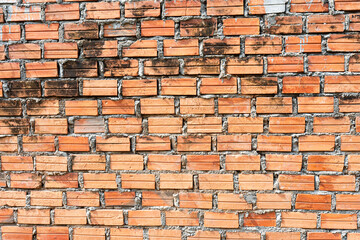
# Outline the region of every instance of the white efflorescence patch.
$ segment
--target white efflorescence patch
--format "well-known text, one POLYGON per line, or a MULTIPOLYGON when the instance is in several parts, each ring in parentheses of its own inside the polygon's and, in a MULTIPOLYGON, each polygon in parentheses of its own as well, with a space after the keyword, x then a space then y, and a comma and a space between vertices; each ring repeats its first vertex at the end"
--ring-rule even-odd
POLYGON ((285 4, 289 1, 287 0, 264 0, 264 7, 266 14, 279 13, 285 12, 285 4))

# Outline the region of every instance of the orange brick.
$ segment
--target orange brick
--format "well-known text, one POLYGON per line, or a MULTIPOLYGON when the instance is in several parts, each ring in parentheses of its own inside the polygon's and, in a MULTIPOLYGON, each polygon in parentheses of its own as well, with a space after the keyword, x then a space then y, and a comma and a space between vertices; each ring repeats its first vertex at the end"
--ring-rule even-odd
POLYGON ((148 118, 148 129, 149 133, 182 133, 183 119, 181 118, 162 118, 150 117, 152 118, 148 118))
POLYGON ((78 81, 68 80, 57 80, 53 81, 46 81, 45 83, 45 87, 44 92, 46 97, 73 97, 78 96, 78 92, 79 88, 78 81))
POLYGON ((28 134, 29 132, 29 120, 25 119, 1 119, 0 122, 0 134, 7 134, 11 135, 24 134, 28 134))
POLYGON ((326 76, 325 78, 325 82, 324 91, 327 92, 356 92, 359 88, 359 78, 356 76, 326 76))
POLYGON ((215 55, 236 54, 240 54, 240 38, 214 39, 207 39, 203 41, 203 53, 206 55, 215 55))
POLYGON ((334 15, 336 16, 330 15, 312 15, 307 17, 307 24, 308 32, 311 33, 321 33, 332 32, 330 33, 339 32, 343 32, 345 28, 345 16, 343 15, 334 15))
POLYGON ((340 194, 336 194, 336 209, 339 210, 356 210, 360 209, 359 202, 359 195, 354 195, 340 194))
POLYGON ((324 229, 357 229, 357 215, 355 214, 342 214, 326 213, 322 213, 321 216, 321 228, 324 229))
POLYGON ((196 79, 194 78, 179 78, 175 79, 169 78, 163 78, 161 81, 161 95, 196 95, 196 79))
POLYGON ((258 35, 260 32, 260 22, 259 18, 229 18, 223 20, 223 33, 225 36, 232 35, 258 35))
POLYGON ((164 173, 160 174, 160 189, 192 189, 193 187, 193 175, 191 174, 169 174, 164 173))
POLYGON ((163 75, 167 76, 174 75, 178 75, 179 73, 179 63, 178 59, 164 59, 166 60, 160 59, 150 59, 152 60, 148 60, 144 61, 144 75, 155 76, 163 75))
POLYGON ((358 155, 348 155, 348 170, 351 171, 358 171, 360 168, 360 159, 358 155))
POLYGON ((234 189, 233 182, 233 174, 199 174, 199 189, 218 190, 232 190, 234 189))
POLYGON ((196 231, 194 235, 188 237, 188 240, 200 240, 206 238, 204 239, 213 240, 220 240, 220 233, 217 231, 206 231, 198 230, 200 231, 196 231))
POLYGON ((112 133, 141 133, 142 131, 142 119, 140 118, 109 118, 108 120, 109 132, 112 133))
POLYGON ((302 156, 300 155, 286 155, 270 154, 266 154, 266 169, 272 171, 300 171, 302 167, 302 156))
POLYGON ((136 151, 167 151, 171 150, 171 143, 169 137, 148 136, 144 136, 144 137, 137 136, 136 139, 136 151))
POLYGON ((298 112, 301 113, 332 113, 334 110, 334 98, 332 97, 298 97, 298 112))
POLYGON ((244 58, 228 58, 227 61, 226 70, 227 74, 238 75, 242 75, 247 74, 245 75, 263 74, 263 58, 261 57, 248 57, 244 58))
POLYGON ((314 175, 288 175, 282 174, 278 176, 279 185, 279 189, 282 190, 289 190, 308 191, 314 191, 315 189, 314 175))
POLYGON ((209 212, 205 212, 204 217, 204 225, 205 227, 218 228, 238 228, 239 226, 239 218, 237 214, 235 213, 229 213, 209 212))
POLYGON ((213 36, 213 35, 217 28, 217 21, 214 17, 209 19, 192 19, 180 21, 180 36, 183 37, 202 37, 213 36))
POLYGON ((7 136, 9 137, 4 137, 0 138, 0 151, 7 152, 13 152, 17 151, 18 147, 17 137, 15 136, 7 136))
POLYGON ((180 208, 194 208, 207 209, 211 209, 212 207, 212 194, 206 193, 185 192, 184 192, 180 193, 179 194, 179 204, 180 208))
POLYGON ((134 206, 135 204, 135 192, 120 192, 115 191, 111 192, 106 192, 104 193, 105 201, 105 205, 108 206, 134 206))
POLYGON ((355 185, 355 175, 334 176, 329 175, 320 175, 319 177, 320 181, 319 190, 322 191, 355 191, 356 186, 355 185))
MULTIPOLYGON (((21 102, 18 100, 11 100, 7 101, 2 100, 1 102, 0 100, 0 116, 20 116, 22 113, 22 109, 21 102)), ((29 113, 29 110, 27 110, 28 115, 33 115, 29 113)), ((29 109, 29 103, 31 102, 28 102, 27 106, 29 109)), ((49 115, 51 115, 50 113, 49 115)))
POLYGON ((300 151, 333 151, 335 147, 335 136, 325 135, 308 135, 306 136, 301 136, 298 138, 299 144, 298 142, 299 150, 300 151))
POLYGON ((97 136, 96 139, 96 150, 105 152, 110 151, 126 152, 130 151, 130 140, 128 137, 110 136, 112 137, 97 136))
POLYGON ((262 209, 291 209, 291 202, 292 194, 290 193, 278 193, 274 194, 268 193, 257 193, 256 197, 257 199, 257 208, 262 209))
POLYGON ((244 226, 247 227, 275 227, 276 225, 276 216, 275 212, 270 212, 262 214, 250 213, 245 217, 244 218, 244 226))
POLYGON ((273 188, 273 174, 240 174, 238 175, 239 181, 239 189, 242 190, 272 190, 273 188))
MULTIPOLYGON (((360 234, 358 233, 348 233, 347 235, 347 239, 350 240, 357 240, 355 239, 359 238, 360 234)), ((339 238, 334 238, 335 240, 339 239, 339 240, 341 239, 341 235, 339 232, 336 236, 339 238)))
POLYGON ((18 223, 21 224, 50 224, 50 210, 48 209, 19 209, 18 212, 18 223))
POLYGON ((309 65, 309 71, 312 72, 343 72, 345 68, 344 63, 345 63, 344 56, 339 55, 333 56, 327 55, 329 56, 310 56, 308 57, 309 65))
POLYGON ((152 191, 146 191, 142 192, 142 206, 147 207, 157 206, 168 207, 172 207, 174 204, 174 199, 173 194, 172 192, 152 191))
POLYGON ((24 207, 26 204, 26 192, 24 191, 1 191, 0 196, 0 204, 5 206, 16 207, 24 207))
POLYGON ((244 4, 242 0, 235 0, 227 1, 223 0, 219 1, 213 0, 209 0, 209 2, 207 2, 207 15, 223 16, 224 15, 243 15, 244 9, 244 4))
POLYGON ((41 19, 41 7, 39 6, 29 6, 25 7, 13 6, 8 6, 7 11, 8 12, 6 20, 8 22, 17 22, 36 21, 40 21, 41 19))
POLYGON ((228 170, 244 170, 242 171, 251 170, 260 170, 260 156, 258 155, 226 155, 225 165, 225 169, 228 170))
POLYGON ((126 2, 125 5, 125 17, 128 18, 132 18, 151 17, 159 17, 160 15, 160 2, 146 1, 140 1, 138 2, 126 2))
POLYGON ((157 95, 157 80, 155 79, 145 79, 143 80, 123 80, 122 83, 122 95, 125 96, 146 96, 157 95))
POLYGON ((358 145, 360 141, 360 137, 358 136, 345 135, 341 136, 341 151, 358 151, 358 145))
POLYGON ((223 114, 242 113, 250 113, 251 109, 251 102, 249 98, 218 98, 218 110, 219 114, 223 114))
POLYGON ((261 237, 260 233, 254 232, 227 232, 226 235, 226 239, 229 240, 247 240, 245 239, 260 240, 261 238, 261 237))
POLYGON ((125 22, 121 23, 119 22, 114 23, 104 24, 104 37, 135 37, 136 35, 136 24, 134 23, 125 22))
POLYGON ((9 58, 12 59, 40 59, 41 57, 41 50, 39 45, 37 44, 30 43, 26 43, 24 44, 17 44, 9 45, 8 49, 9 51, 9 58))
POLYGON ((68 191, 66 194, 67 198, 67 205, 70 206, 92 207, 96 207, 100 206, 99 193, 95 192, 84 192, 86 191, 80 192, 73 192, 68 191))
POLYGON ((269 122, 269 132, 272 133, 304 133, 305 131, 305 117, 270 117, 269 122))
POLYGON ((190 170, 210 171, 211 170, 219 170, 220 168, 220 156, 218 155, 187 155, 187 169, 190 170))
POLYGON ((111 209, 98 209, 96 210, 90 211, 90 224, 93 225, 104 225, 108 226, 109 225, 113 225, 120 226, 124 224, 123 214, 123 210, 111 209))
POLYGON ((256 109, 257 113, 292 113, 292 98, 290 97, 257 97, 256 100, 256 109))
POLYGON ((86 152, 90 150, 89 141, 88 137, 82 137, 64 136, 60 136, 59 138, 58 136, 59 144, 59 151, 72 152, 72 151, 79 152, 86 152))
POLYGON ((32 173, 11 173, 10 176, 10 187, 13 188, 20 188, 33 189, 40 188, 42 185, 41 175, 39 175, 32 173))
POLYGON ((30 205, 35 206, 40 206, 57 207, 61 207, 63 204, 63 200, 62 195, 63 195, 61 191, 31 191, 30 194, 30 205))
POLYGON ((296 209, 313 210, 331 210, 331 204, 332 200, 331 199, 331 195, 325 195, 307 194, 297 194, 295 206, 296 209))
POLYGON ((32 63, 25 63, 26 73, 26 77, 29 78, 47 78, 58 77, 58 70, 57 63, 55 62, 44 62, 42 63, 38 62, 34 62, 32 63))
POLYGON ((247 202, 242 195, 229 193, 218 193, 218 207, 219 209, 228 210, 252 210, 252 204, 247 202))
POLYGON ((141 24, 141 36, 145 37, 164 36, 174 36, 175 32, 175 24, 173 20, 151 20, 147 21, 142 21, 141 24))
POLYGON ((183 211, 166 211, 165 213, 166 225, 171 226, 197 226, 199 225, 198 212, 190 212, 182 210, 183 211))
POLYGON ((110 168, 113 170, 143 170, 143 165, 144 165, 143 161, 143 157, 142 155, 128 154, 113 154, 111 155, 110 156, 110 168))
POLYGON ((78 101, 66 101, 65 104, 65 114, 68 115, 72 116, 81 115, 85 115, 94 116, 98 115, 98 111, 97 106, 98 104, 96 100, 82 100, 78 101))
POLYGON ((285 38, 285 42, 286 46, 285 47, 285 51, 289 53, 304 53, 321 52, 322 48, 321 43, 321 36, 311 36, 305 35, 307 36, 302 36, 298 37, 294 36, 290 36, 285 38))
POLYGON ((96 188, 113 189, 117 189, 116 176, 116 174, 112 173, 84 173, 83 176, 84 183, 84 187, 85 189, 92 188, 96 188))
POLYGON ((105 237, 105 228, 74 228, 73 231, 73 239, 76 240, 80 240, 88 237, 89 235, 96 239, 104 239, 105 237))
POLYGON ((281 227, 288 228, 296 228, 315 229, 317 226, 317 215, 316 213, 312 213, 292 212, 282 212, 281 217, 282 217, 281 226, 281 227))
POLYGON ((99 2, 95 3, 86 3, 86 18, 89 19, 119 19, 120 17, 120 3, 118 2, 99 2))
POLYGON ((104 119, 100 118, 89 118, 87 119, 78 119, 74 121, 74 133, 80 134, 93 133, 104 133, 105 131, 105 126, 104 119))
POLYGON ((72 58, 77 58, 78 56, 78 48, 77 43, 68 42, 64 43, 49 42, 45 42, 47 43, 44 43, 44 58, 47 59, 53 59, 72 58))
POLYGON ((188 58, 184 59, 185 64, 184 67, 184 73, 188 75, 196 75, 200 74, 205 75, 216 74, 220 74, 220 59, 218 58, 188 58))
POLYGON ((133 226, 161 226, 161 214, 159 210, 131 210, 129 211, 128 212, 128 225, 133 226))
POLYGON ((0 71, 2 78, 6 79, 15 78, 20 78, 20 64, 15 62, 3 62, 5 63, 0 63, 0 71))
POLYGON ((157 99, 153 98, 152 99, 148 98, 140 99, 141 113, 142 114, 173 114, 175 113, 174 104, 174 99, 170 98, 157 99))
POLYGON ((252 148, 251 143, 251 135, 218 135, 217 138, 217 150, 220 151, 251 151, 252 148))
POLYGON ((301 34, 303 31, 303 23, 302 16, 269 16, 265 18, 265 31, 266 33, 275 34, 301 34))
POLYGON ((201 4, 200 0, 190 0, 178 1, 173 0, 169 1, 165 1, 165 14, 167 17, 170 16, 176 17, 187 16, 199 16, 200 14, 201 4))
POLYGON ((224 79, 214 78, 202 78, 201 81, 200 90, 200 94, 236 94, 237 92, 237 79, 235 78, 224 79))
POLYGON ((259 133, 263 132, 263 118, 259 117, 253 117, 255 118, 249 117, 229 117, 228 120, 228 132, 231 133, 259 133))
POLYGON ((143 229, 138 229, 120 228, 110 228, 110 234, 111 238, 117 239, 115 238, 122 239, 127 239, 142 240, 143 238, 143 229))
MULTIPOLYGON (((324 239, 331 240, 341 240, 342 238, 341 233, 336 233, 318 232, 308 232, 307 235, 308 240, 320 240, 324 239)), ((348 234, 348 239, 351 240, 353 239, 349 239, 349 235, 348 234)))
POLYGON ((291 7, 290 11, 293 12, 305 13, 306 12, 328 12, 329 4, 324 2, 320 0, 315 0, 311 2, 309 2, 306 0, 295 0, 291 2, 291 7))
POLYGON ((123 47, 122 50, 122 56, 125 57, 157 57, 158 53, 157 52, 157 41, 155 40, 138 40, 127 47, 123 47))
POLYGON ((266 239, 269 240, 284 240, 288 239, 295 240, 300 240, 301 236, 300 232, 266 232, 266 239))
POLYGON ((309 155, 308 158, 308 170, 311 171, 331 171, 342 172, 344 167, 344 162, 345 156, 338 156, 318 155, 309 155))
POLYGON ((59 24, 57 23, 54 23, 50 24, 29 24, 25 25, 25 36, 26 40, 42 40, 51 39, 58 40, 59 38, 59 34, 58 32, 59 28, 59 24))
POLYGON ((192 151, 210 151, 211 149, 211 145, 212 139, 211 141, 211 136, 178 136, 177 139, 177 150, 181 152, 192 151))
POLYGON ((51 171, 62 172, 66 172, 68 168, 67 161, 67 157, 57 156, 36 156, 36 161, 35 159, 36 166, 36 170, 39 171, 51 171))
POLYGON ((110 57, 117 57, 118 55, 118 50, 117 43, 119 43, 115 40, 116 41, 87 41, 83 42, 83 54, 85 58, 110 57))
POLYGON ((304 59, 301 57, 269 57, 267 58, 268 62, 268 72, 271 73, 279 73, 283 72, 284 73, 289 72, 293 72, 300 73, 304 71, 304 59))
MULTIPOLYGON (((9 224, 14 223, 14 210, 12 209, 7 209, 5 208, 0 210, 0 223, 4 224, 8 223, 9 224)), ((29 218, 29 216, 23 216, 25 215, 24 213, 25 209, 19 209, 18 212, 18 221, 16 222, 20 223, 27 222, 29 218)), ((40 220, 39 222, 39 217, 32 216, 34 217, 34 224, 36 221, 36 224, 42 224, 40 220)), ((39 215, 43 212, 38 212, 40 213, 36 215, 39 215)), ((34 214, 38 213, 34 211, 34 214)), ((43 220, 46 221, 46 219, 43 220)))
POLYGON ((241 93, 244 94, 276 94, 278 90, 277 83, 277 78, 275 77, 243 77, 245 78, 241 78, 241 93))
POLYGON ((283 78, 283 87, 282 92, 286 94, 291 94, 296 93, 294 94, 303 93, 319 93, 320 91, 320 79, 319 77, 311 76, 297 77, 299 76, 287 76, 283 78))
POLYGON ((149 240, 160 240, 164 238, 168 239, 177 240, 181 240, 181 230, 179 230, 173 229, 175 230, 169 229, 149 229, 149 240))
POLYGON ((280 54, 282 51, 282 41, 280 37, 247 37, 245 40, 245 54, 280 54))
MULTIPOLYGON (((350 24, 349 25, 349 30, 352 31, 358 31, 360 27, 358 26, 360 26, 359 22, 360 24, 359 15, 357 14, 353 14, 349 15, 350 24)), ((351 38, 352 36, 350 35, 347 37, 351 38)))
POLYGON ((1 170, 6 171, 32 171, 34 166, 32 157, 28 156, 1 156, 1 170))
POLYGON ((0 30, 2 34, 1 36, 1 40, 5 42, 6 41, 18 41, 20 40, 20 36, 21 32, 20 25, 2 25, 1 27, 0 25, 0 30))
POLYGON ((122 99, 120 100, 102 100, 102 113, 103 115, 114 114, 134 114, 135 112, 135 103, 133 99, 122 99))
POLYGON ((78 20, 80 17, 79 7, 79 3, 74 3, 70 4, 51 4, 46 6, 45 13, 45 17, 46 21, 52 21, 73 20, 78 20))
POLYGON ((2 226, 1 229, 2 235, 1 235, 3 240, 21 239, 22 240, 32 240, 33 236, 33 228, 31 227, 27 227, 9 226, 2 226))
POLYGON ((36 227, 37 236, 38 240, 53 240, 57 238, 60 239, 68 239, 69 237, 69 228, 67 227, 36 227))
POLYGON ((149 170, 166 170, 179 171, 181 168, 181 156, 179 155, 148 155, 148 159, 147 166, 149 170))
MULTIPOLYGON (((164 39, 163 43, 164 47, 164 56, 192 56, 199 55, 199 41, 196 39, 186 39, 180 40, 174 39, 176 40, 170 39, 164 39)), ((166 1, 165 5, 168 3, 166 1)), ((196 1, 191 1, 194 2, 196 1)))
POLYGON ((83 39, 98 39, 99 37, 99 28, 97 23, 95 22, 85 22, 83 23, 65 23, 64 26, 64 38, 67 39, 72 39, 76 40, 83 39))
POLYGON ((208 117, 202 118, 204 117, 200 117, 196 118, 188 118, 187 121, 187 132, 190 133, 218 133, 222 132, 222 119, 219 117, 208 117))
POLYGON ((273 136, 259 135, 257 139, 258 144, 257 149, 259 151, 272 151, 287 152, 291 152, 292 148, 292 137, 290 136, 273 136))
POLYGON ((45 188, 77 188, 79 187, 78 180, 78 173, 76 173, 70 172, 72 173, 68 173, 61 175, 49 175, 45 176, 45 185, 44 183, 45 188))
POLYGON ((180 113, 183 114, 214 114, 215 110, 215 106, 214 99, 212 98, 207 99, 203 98, 180 98, 180 113))
POLYGON ((151 174, 122 174, 121 177, 121 187, 127 189, 155 189, 155 175, 151 174))

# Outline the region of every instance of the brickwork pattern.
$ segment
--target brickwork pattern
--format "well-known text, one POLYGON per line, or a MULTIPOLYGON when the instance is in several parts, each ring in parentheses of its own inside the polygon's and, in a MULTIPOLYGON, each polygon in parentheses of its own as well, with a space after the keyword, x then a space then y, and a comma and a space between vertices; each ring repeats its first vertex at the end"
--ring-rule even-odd
POLYGON ((152 1, 42 0, 0 0, 0 223, 2 240, 252 240, 359 240, 360 181, 360 0, 172 0, 152 1))

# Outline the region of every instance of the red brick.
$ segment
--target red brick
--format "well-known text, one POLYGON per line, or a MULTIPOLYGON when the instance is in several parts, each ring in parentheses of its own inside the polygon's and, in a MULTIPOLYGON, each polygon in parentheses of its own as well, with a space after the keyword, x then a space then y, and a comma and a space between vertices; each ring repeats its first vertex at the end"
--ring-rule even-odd
POLYGON ((36 21, 40 21, 41 19, 41 7, 39 6, 29 6, 25 7, 13 6, 8 6, 7 11, 8 12, 6 20, 8 22, 17 22, 36 21))
POLYGON ((334 98, 332 97, 298 97, 298 112, 301 113, 332 113, 334 110, 334 98))
POLYGON ((311 36, 305 35, 307 36, 296 37, 298 36, 290 36, 285 38, 285 42, 286 46, 285 47, 285 51, 289 53, 304 53, 321 52, 322 48, 321 43, 322 39, 321 36, 311 36))
POLYGON ((309 93, 319 93, 320 91, 320 79, 319 77, 311 76, 306 76, 302 77, 296 76, 287 76, 282 79, 283 83, 283 87, 282 92, 286 94, 290 94, 309 93))
POLYGON ((260 233, 254 232, 227 232, 226 235, 226 239, 229 240, 244 240, 248 239, 255 240, 260 240, 261 238, 261 237, 260 233))
POLYGON ((41 50, 39 45, 37 44, 30 43, 26 43, 24 44, 17 44, 9 45, 8 50, 9 48, 9 58, 12 59, 40 59, 41 57, 41 50))
POLYGON ((110 168, 113 170, 143 170, 143 156, 139 155, 131 154, 126 155, 124 154, 114 154, 110 155, 110 168))
POLYGON ((29 78, 53 78, 58 77, 58 67, 56 62, 34 62, 32 63, 25 63, 26 73, 26 77, 29 78))
POLYGON ((148 129, 149 133, 182 133, 183 122, 183 118, 164 118, 150 117, 152 118, 148 118, 148 129))
POLYGON ((340 55, 333 56, 327 55, 329 56, 310 56, 308 57, 309 67, 309 71, 312 72, 341 72, 345 71, 345 61, 344 56, 340 55))
POLYGON ((226 67, 226 71, 228 74, 237 75, 246 75, 263 74, 263 58, 261 57, 247 57, 245 58, 231 58, 227 59, 226 67))
POLYGON ((359 156, 355 155, 348 155, 348 170, 351 171, 358 171, 360 162, 360 160, 359 156))
POLYGON ((136 25, 137 24, 133 23, 124 22, 122 23, 117 22, 115 23, 104 24, 104 37, 135 37, 136 35, 136 25))
POLYGON ((157 52, 157 41, 155 40, 138 40, 127 47, 123 47, 122 50, 122 56, 125 57, 157 57, 158 53, 157 52))
POLYGON ((187 121, 187 132, 190 133, 221 133, 222 131, 222 119, 219 117, 197 117, 195 118, 188 118, 187 121))
POLYGON ((320 0, 316 0, 311 2, 309 2, 306 0, 295 0, 291 2, 291 7, 290 11, 293 12, 301 13, 314 12, 328 12, 329 10, 329 4, 324 2, 320 0))
POLYGON ((353 195, 341 194, 337 194, 336 197, 336 209, 339 210, 358 210, 360 209, 359 202, 359 195, 353 195))
POLYGON ((44 58, 47 59, 52 59, 71 58, 77 58, 78 56, 78 48, 77 43, 67 42, 65 43, 48 42, 44 43, 44 58))
POLYGON ((77 136, 79 137, 73 136, 60 136, 59 138, 58 136, 59 144, 59 151, 63 151, 68 152, 66 151, 73 152, 86 152, 90 150, 88 137, 83 137, 77 136))
POLYGON ((27 114, 30 115, 55 115, 59 114, 59 109, 60 105, 59 104, 59 100, 43 100, 39 101, 35 100, 29 100, 27 103, 27 114))
POLYGON ((74 133, 80 134, 93 133, 104 133, 105 131, 105 126, 104 119, 100 118, 89 118, 87 119, 78 119, 74 121, 74 133))
POLYGON ((272 133, 304 133, 305 131, 305 117, 270 117, 269 120, 269 132, 272 133))
POLYGON ((0 138, 0 151, 7 152, 13 152, 17 151, 18 147, 17 137, 15 136, 7 136, 9 137, 4 137, 0 138))
MULTIPOLYGON (((304 59, 301 57, 269 57, 267 58, 268 62, 268 72, 271 73, 276 73, 285 72, 283 73, 290 72, 295 72, 299 73, 304 71, 304 59)), ((313 56, 309 56, 309 60, 311 57, 313 56)))
POLYGON ((235 78, 228 78, 223 79, 215 78, 202 78, 201 81, 200 90, 200 94, 236 94, 237 92, 237 79, 235 78))
MULTIPOLYGON (((4 100, 0 101, 0 116, 20 116, 22 113, 22 109, 21 102, 18 100, 4 100)), ((28 111, 27 111, 28 115, 32 115, 28 113, 30 112, 28 111)))
POLYGON ((188 237, 188 240, 200 240, 206 238, 204 239, 211 240, 220 240, 220 233, 217 231, 206 231, 198 230, 200 231, 196 231, 194 235, 188 237))
MULTIPOLYGON (((359 15, 357 14, 352 14, 350 15, 349 16, 349 30, 352 31, 358 31, 360 29, 360 25, 359 22, 360 24, 359 15)), ((351 35, 348 36, 351 37, 351 35)))
POLYGON ((3 62, 5 63, 0 63, 0 72, 3 79, 18 78, 20 78, 20 64, 15 62, 3 62))
POLYGON ((244 13, 244 5, 243 0, 232 0, 228 1, 224 0, 209 0, 207 3, 207 15, 223 16, 230 15, 243 15, 244 13))
MULTIPOLYGON (((0 210, 0 223, 5 224, 9 224, 14 223, 14 211, 15 210, 11 209, 4 208, 0 210)), ((18 212, 18 223, 22 222, 27 221, 27 219, 25 220, 23 216, 24 209, 19 209, 18 212)), ((35 224, 42 224, 37 222, 38 219, 37 217, 36 219, 34 215, 34 224, 36 221, 37 223, 35 224)), ((27 217, 29 217, 28 215, 27 217)))

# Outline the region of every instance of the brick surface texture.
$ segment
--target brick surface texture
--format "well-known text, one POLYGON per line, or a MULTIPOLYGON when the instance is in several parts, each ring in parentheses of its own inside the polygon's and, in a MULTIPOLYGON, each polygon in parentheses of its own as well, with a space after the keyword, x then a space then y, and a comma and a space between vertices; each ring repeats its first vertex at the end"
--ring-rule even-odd
POLYGON ((112 1, 90 0, 0 0, 0 234, 2 240, 292 240, 359 240, 360 180, 360 0, 164 0, 112 1))

